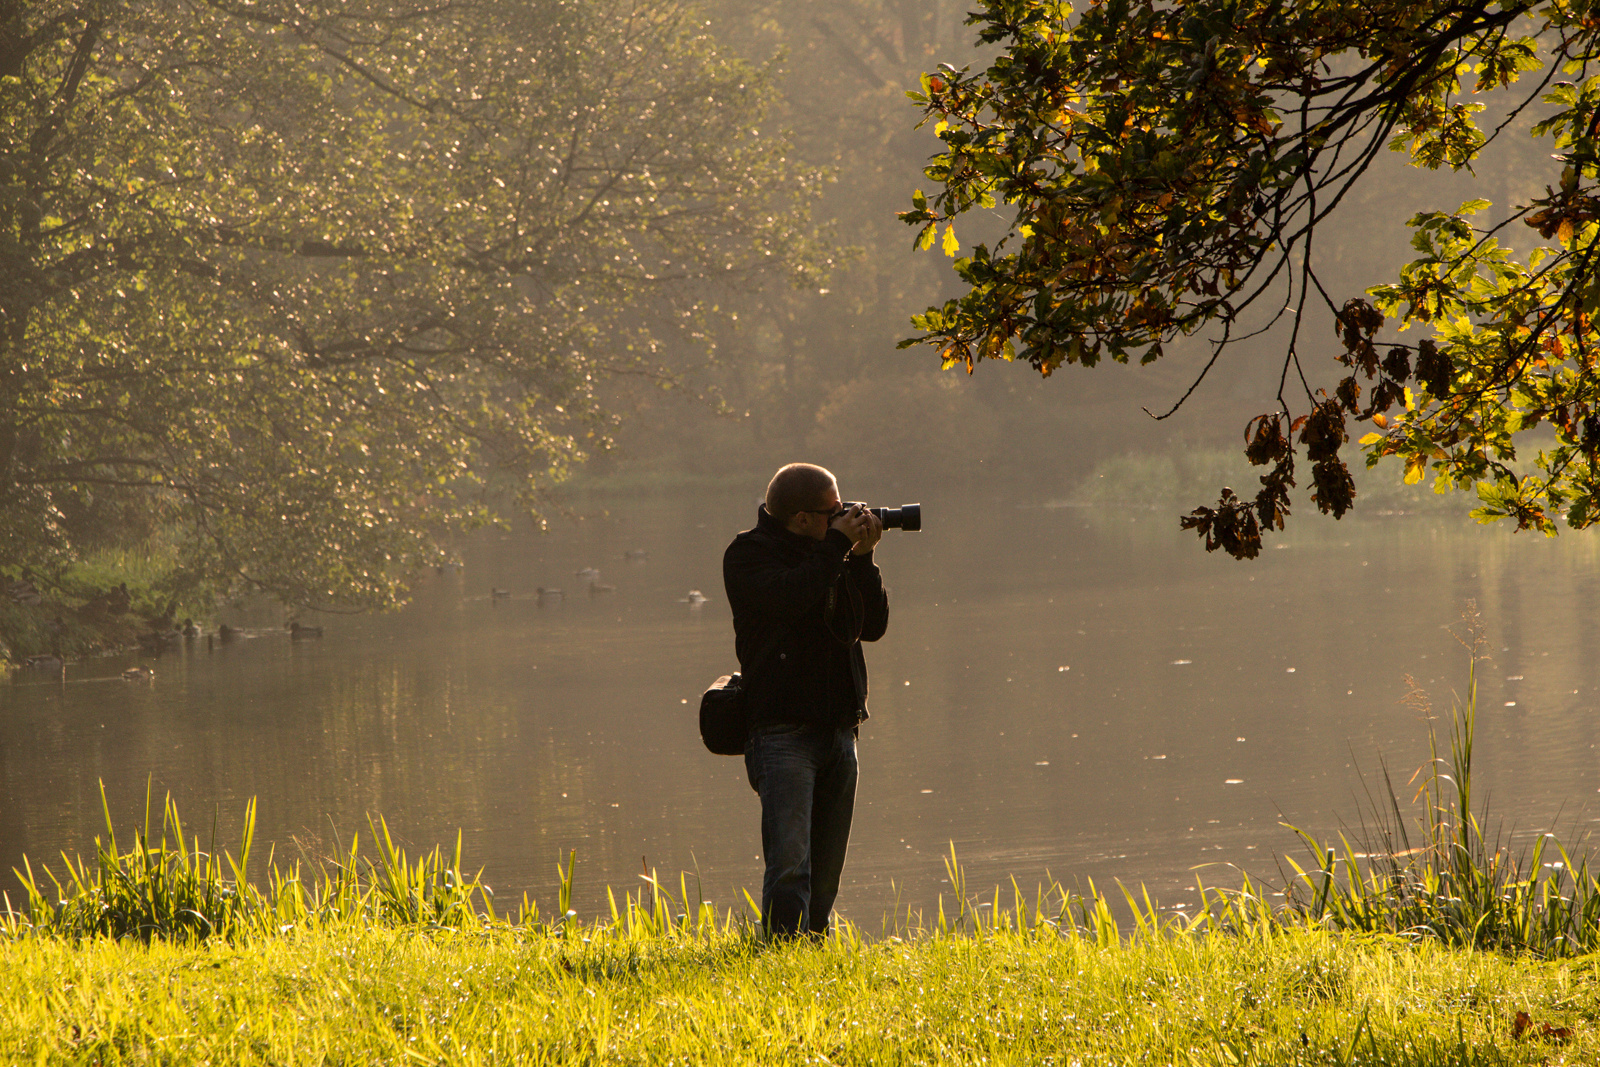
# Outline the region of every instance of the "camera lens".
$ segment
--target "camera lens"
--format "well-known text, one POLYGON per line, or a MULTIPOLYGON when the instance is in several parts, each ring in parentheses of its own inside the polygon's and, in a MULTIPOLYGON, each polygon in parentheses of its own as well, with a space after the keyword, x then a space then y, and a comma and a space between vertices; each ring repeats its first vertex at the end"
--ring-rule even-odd
POLYGON ((901 529, 908 532, 920 531, 921 527, 921 515, 920 504, 908 504, 897 508, 874 508, 870 509, 881 521, 885 529, 901 529))

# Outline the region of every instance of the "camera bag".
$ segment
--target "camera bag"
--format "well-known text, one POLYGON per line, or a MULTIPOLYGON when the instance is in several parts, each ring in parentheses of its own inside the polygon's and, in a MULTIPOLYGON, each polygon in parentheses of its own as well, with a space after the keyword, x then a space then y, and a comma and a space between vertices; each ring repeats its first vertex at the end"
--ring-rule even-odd
POLYGON ((739 672, 718 678, 703 694, 699 713, 700 731, 703 742, 710 752, 721 755, 742 755, 749 735, 749 714, 739 672))

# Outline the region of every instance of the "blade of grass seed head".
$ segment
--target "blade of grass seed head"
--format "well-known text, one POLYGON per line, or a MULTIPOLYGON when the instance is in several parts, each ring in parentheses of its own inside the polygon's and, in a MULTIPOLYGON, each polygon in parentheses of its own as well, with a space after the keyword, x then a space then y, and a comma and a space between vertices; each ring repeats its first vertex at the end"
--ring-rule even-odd
POLYGON ((1115 883, 1129 907, 1135 925, 1134 930, 1134 935, 1148 934, 1146 917, 1133 893, 1118 879, 1115 883))
MULTIPOLYGON (((115 853, 117 850, 113 821, 109 809, 109 804, 104 785, 103 779, 98 779, 98 785, 101 804, 111 850, 115 853)), ((149 787, 147 779, 147 792, 149 787)))
POLYGON ((23 855, 23 871, 13 870, 25 888, 27 899, 27 905, 31 921, 37 926, 48 913, 54 918, 51 908, 40 891, 28 857, 23 855))
MULTIPOLYGON (((257 798, 253 796, 246 802, 241 833, 240 857, 237 864, 229 853, 228 860, 236 885, 241 887, 249 883, 248 872, 251 850, 256 826, 257 808, 257 798)), ((272 862, 270 852, 267 864, 271 867, 272 862)))
POLYGON ((463 831, 458 828, 451 866, 451 872, 459 889, 463 884, 461 873, 461 859, 463 843, 463 831))
POLYGON ((1321 920, 1332 885, 1335 851, 1331 846, 1319 855, 1322 862, 1319 872, 1322 881, 1316 886, 1316 893, 1311 908, 1311 915, 1314 920, 1321 920))
POLYGON ((558 920, 564 929, 572 915, 571 905, 574 879, 576 848, 569 850, 568 862, 564 872, 558 858, 557 869, 559 879, 558 900, 561 914, 558 920))

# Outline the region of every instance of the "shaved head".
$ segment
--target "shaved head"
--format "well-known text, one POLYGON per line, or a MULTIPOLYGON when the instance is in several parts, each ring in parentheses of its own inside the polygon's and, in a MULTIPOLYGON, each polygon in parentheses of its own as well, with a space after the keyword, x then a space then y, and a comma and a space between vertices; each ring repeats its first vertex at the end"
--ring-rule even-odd
POLYGON ((767 487, 765 501, 767 511, 780 522, 787 523, 802 510, 818 508, 825 504, 831 491, 837 488, 836 478, 825 468, 810 463, 791 463, 778 470, 767 487))

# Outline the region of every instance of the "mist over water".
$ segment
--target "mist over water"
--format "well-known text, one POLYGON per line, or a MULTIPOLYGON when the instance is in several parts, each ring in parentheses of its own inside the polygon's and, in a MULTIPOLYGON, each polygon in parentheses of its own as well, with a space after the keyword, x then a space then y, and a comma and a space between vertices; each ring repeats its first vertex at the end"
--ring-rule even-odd
MULTIPOLYGON (((1116 511, 991 500, 937 488, 883 504, 923 500, 925 530, 887 533, 878 555, 892 596, 889 635, 869 650, 872 718, 861 731, 862 781, 840 912, 872 929, 891 907, 934 903, 952 841, 974 888, 1015 879, 1028 892, 1042 879, 1145 882, 1166 905, 1192 900, 1195 874, 1224 887, 1274 868, 1273 853, 1299 851, 1283 821, 1326 835, 1358 820, 1365 806, 1357 763, 1375 784, 1381 755, 1400 790, 1426 756, 1425 723, 1401 701, 1411 674, 1443 714, 1466 682, 1467 655, 1450 631, 1470 599, 1481 609, 1492 660, 1480 668, 1479 791, 1522 840, 1549 828, 1557 811, 1567 838, 1597 819, 1597 555, 1592 537, 1532 538, 1443 518, 1303 519, 1251 564, 1205 554, 1166 511, 1116 511)), ((193 833, 233 850, 245 800, 259 796, 258 858, 275 842, 279 861, 346 843, 378 812, 413 850, 463 836, 466 860, 510 904, 525 892, 553 908, 556 858, 577 848, 579 911, 600 912, 606 888, 635 889, 643 863, 665 874, 698 870, 707 897, 732 907, 760 886, 758 807, 740 760, 706 754, 695 733, 698 692, 736 664, 719 560, 729 538, 753 522, 758 486, 745 493, 704 493, 580 505, 548 533, 487 534, 470 544, 464 567, 423 577, 411 607, 392 616, 324 617, 325 639, 291 643, 276 612, 229 619, 262 635, 149 660, 123 656, 69 666, 65 685, 22 672, 0 694, 0 864, 59 864, 58 852, 89 852, 102 824, 96 781, 103 779, 121 832, 142 817, 144 789, 173 794, 193 833), (153 682, 123 682, 119 672, 137 662, 154 667, 153 682)))

